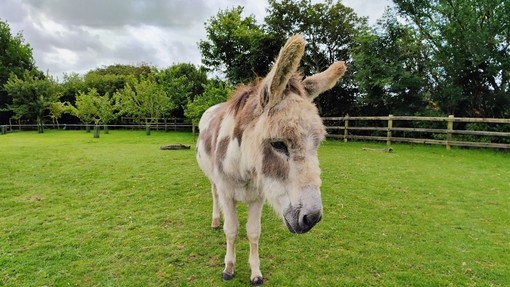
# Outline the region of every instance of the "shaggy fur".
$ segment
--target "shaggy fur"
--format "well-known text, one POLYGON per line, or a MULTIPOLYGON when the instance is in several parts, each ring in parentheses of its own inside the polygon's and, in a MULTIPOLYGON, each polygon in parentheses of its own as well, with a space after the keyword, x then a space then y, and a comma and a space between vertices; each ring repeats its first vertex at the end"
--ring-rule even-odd
POLYGON ((325 137, 325 129, 312 100, 321 93, 333 87, 346 70, 344 63, 340 61, 333 64, 325 71, 303 79, 296 72, 305 47, 304 39, 298 34, 289 39, 281 51, 272 69, 264 79, 260 79, 250 86, 240 87, 229 101, 211 107, 204 114, 199 124, 200 134, 197 146, 197 162, 210 181, 213 198, 212 227, 217 229, 220 224, 220 206, 224 219, 223 228, 226 236, 227 248, 222 276, 225 281, 233 278, 235 263, 235 243, 239 225, 235 207, 238 201, 248 205, 248 221, 246 226, 250 247, 249 261, 251 269, 251 280, 253 285, 260 285, 263 281, 259 265, 258 244, 261 229, 260 222, 263 203, 267 201, 281 216, 290 232, 301 233, 309 231, 322 217, 322 204, 320 194, 320 171, 317 152, 320 141, 325 137))

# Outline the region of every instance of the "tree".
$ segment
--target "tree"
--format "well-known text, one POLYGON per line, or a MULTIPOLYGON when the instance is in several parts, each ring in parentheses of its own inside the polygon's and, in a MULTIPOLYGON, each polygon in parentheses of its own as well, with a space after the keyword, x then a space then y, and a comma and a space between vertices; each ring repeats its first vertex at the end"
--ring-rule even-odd
POLYGON ((147 135, 150 135, 150 126, 163 116, 169 113, 175 106, 160 85, 158 85, 153 74, 151 74, 146 77, 138 80, 133 77, 130 78, 129 82, 125 84, 124 89, 115 93, 114 97, 118 100, 121 114, 125 114, 131 116, 136 122, 145 124, 147 135))
POLYGON ((197 125, 203 113, 210 107, 216 104, 223 102, 227 100, 228 96, 232 91, 231 87, 225 83, 219 80, 210 80, 203 86, 204 90, 204 93, 198 96, 192 101, 190 100, 186 106, 184 113, 187 118, 192 120, 193 124, 197 125))
POLYGON ((98 112, 98 100, 95 99, 99 97, 99 95, 95 89, 92 89, 86 93, 81 91, 79 93, 76 97, 75 103, 72 109, 72 113, 82 121, 86 126, 87 133, 90 131, 89 124, 94 122, 97 123, 101 119, 97 116, 98 112))
POLYGON ((61 82, 62 94, 61 101, 65 102, 66 101, 74 104, 76 96, 80 93, 88 90, 83 76, 82 76, 77 73, 71 73, 69 74, 64 74, 62 84, 61 82))
POLYGON ((79 92, 79 94, 76 98, 76 102, 74 107, 71 107, 74 115, 78 117, 81 121, 87 125, 87 132, 90 131, 88 124, 91 123, 95 123, 95 131, 94 136, 95 138, 99 137, 98 125, 103 124, 105 127, 105 133, 108 133, 107 124, 116 118, 118 113, 118 108, 116 98, 108 93, 101 95, 94 89, 90 89, 87 93, 83 92, 79 92))
POLYGON ((426 71, 426 61, 423 48, 414 30, 408 26, 398 22, 395 14, 389 9, 383 18, 374 29, 358 36, 356 40, 358 44, 353 50, 353 57, 356 68, 356 73, 354 77, 360 92, 360 106, 362 114, 379 115, 391 114, 402 115, 414 114, 424 110, 426 106, 425 101, 430 100, 430 91, 428 87, 426 71))
POLYGON ((446 113, 461 116, 490 117, 500 117, 510 115, 510 30, 507 25, 510 21, 510 2, 493 0, 451 0, 445 1, 395 0, 398 11, 408 22, 412 23, 429 53, 427 56, 430 67, 428 75, 434 87, 433 99, 446 113))
POLYGON ((207 40, 203 40, 199 42, 199 46, 202 56, 202 61, 208 70, 224 74, 229 81, 234 84, 249 82, 257 76, 261 76, 266 75, 270 68, 272 62, 277 55, 279 50, 281 41, 277 41, 269 34, 264 31, 263 27, 257 24, 254 16, 242 17, 243 8, 239 6, 228 10, 220 11, 217 15, 211 18, 206 24, 207 40))
POLYGON ((7 107, 15 113, 15 117, 19 119, 24 118, 30 120, 34 120, 37 124, 39 134, 44 132, 44 124, 43 120, 45 116, 47 116, 51 105, 59 101, 61 94, 59 87, 53 78, 41 76, 39 72, 34 70, 31 71, 25 70, 21 79, 13 73, 4 86, 5 90, 12 99, 12 103, 7 107))
POLYGON ((188 102, 193 100, 196 96, 202 94, 204 90, 203 86, 207 81, 207 76, 205 68, 199 68, 192 64, 183 63, 181 64, 177 64, 156 73, 157 82, 165 92, 169 96, 176 108, 173 112, 173 115, 177 117, 184 117, 184 110, 188 102))
MULTIPOLYGON (((67 103, 66 105, 74 106, 76 101, 76 97, 82 92, 86 92, 88 90, 84 81, 84 77, 76 73, 70 73, 68 74, 64 74, 62 83, 60 84, 62 92, 62 96, 59 100, 63 103, 67 103)), ((70 123, 79 123, 79 119, 73 113, 64 113, 62 116, 63 122, 70 123), (67 117, 66 114, 70 114, 67 117)))
MULTIPOLYGON (((353 9, 345 6, 339 1, 329 0, 315 4, 308 0, 301 0, 297 1, 289 0, 278 1, 274 0, 269 0, 268 16, 265 17, 266 29, 267 33, 271 34, 273 39, 279 39, 278 47, 290 36, 297 33, 301 33, 307 42, 307 48, 301 64, 305 77, 324 70, 337 60, 344 60, 348 63, 352 63, 351 50, 356 44, 355 40, 358 35, 367 29, 366 24, 366 18, 357 16, 353 9)), ((357 93, 356 86, 352 79, 352 75, 356 73, 353 66, 349 64, 349 72, 336 87, 315 99, 318 106, 320 114, 324 116, 337 115, 342 115, 354 109, 355 98, 357 93)))
POLYGON ((12 36, 8 23, 0 20, 0 125, 7 122, 12 113, 7 107, 8 105, 12 103, 12 99, 4 88, 11 74, 15 75, 19 78, 23 77, 24 70, 32 70, 36 69, 32 54, 32 50, 29 44, 25 43, 24 39, 21 33, 12 36))
POLYGON ((133 77, 138 80, 154 72, 155 69, 145 64, 142 64, 138 66, 116 64, 90 71, 85 75, 84 79, 87 90, 94 88, 101 95, 108 93, 112 95, 116 92, 123 89, 126 83, 133 77))
POLYGON ((56 102, 50 103, 49 108, 48 106, 49 112, 49 116, 52 120, 53 124, 57 124, 57 129, 59 129, 59 119, 65 114, 72 114, 73 110, 69 102, 64 102, 58 101, 56 102))

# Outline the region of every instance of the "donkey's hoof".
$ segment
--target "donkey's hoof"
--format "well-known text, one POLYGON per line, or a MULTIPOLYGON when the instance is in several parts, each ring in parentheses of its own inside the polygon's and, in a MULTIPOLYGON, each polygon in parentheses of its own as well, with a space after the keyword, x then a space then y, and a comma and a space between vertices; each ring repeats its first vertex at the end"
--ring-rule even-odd
POLYGON ((234 275, 233 274, 225 273, 227 272, 222 272, 222 276, 221 276, 223 281, 229 281, 233 279, 234 275))
POLYGON ((259 286, 263 285, 263 278, 260 276, 258 276, 256 277, 251 280, 251 285, 254 286, 259 286))
POLYGON ((213 219, 211 224, 211 228, 215 230, 219 229, 220 227, 220 220, 218 219, 213 219))

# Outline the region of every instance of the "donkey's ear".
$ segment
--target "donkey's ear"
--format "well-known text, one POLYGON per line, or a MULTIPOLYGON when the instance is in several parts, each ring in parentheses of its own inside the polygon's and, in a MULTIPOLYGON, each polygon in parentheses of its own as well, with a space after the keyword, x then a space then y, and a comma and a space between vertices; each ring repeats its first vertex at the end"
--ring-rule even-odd
POLYGON ((266 87, 269 91, 268 102, 270 106, 274 106, 282 100, 283 94, 289 80, 296 72, 300 61, 304 53, 305 42, 302 36, 297 34, 289 38, 284 46, 280 51, 277 59, 272 69, 266 77, 266 87))
POLYGON ((344 61, 339 61, 334 63, 326 70, 320 73, 318 73, 304 79, 302 83, 310 99, 312 100, 320 94, 334 87, 338 79, 342 77, 346 71, 346 67, 344 61))

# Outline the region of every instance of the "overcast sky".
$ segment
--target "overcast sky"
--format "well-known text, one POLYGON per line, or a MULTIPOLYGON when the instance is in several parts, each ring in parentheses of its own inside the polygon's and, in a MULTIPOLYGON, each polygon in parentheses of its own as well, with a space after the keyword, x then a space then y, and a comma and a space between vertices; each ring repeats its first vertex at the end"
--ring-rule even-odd
MULTIPOLYGON (((238 5, 244 6, 246 15, 253 14, 262 23, 267 5, 267 0, 49 0, 1 0, 0 9, 0 19, 9 23, 12 35, 21 31, 27 43, 32 47, 34 58, 39 69, 62 79, 62 74, 76 72, 82 74, 92 69, 113 64, 132 64, 147 63, 162 69, 177 63, 185 63, 200 64, 200 53, 196 44, 202 39, 206 39, 204 24, 209 18, 217 14, 218 10, 231 8, 238 5)), ((391 0, 343 0, 343 4, 353 8, 358 15, 369 17, 369 23, 373 23, 382 16, 386 6, 391 4, 391 0)))

